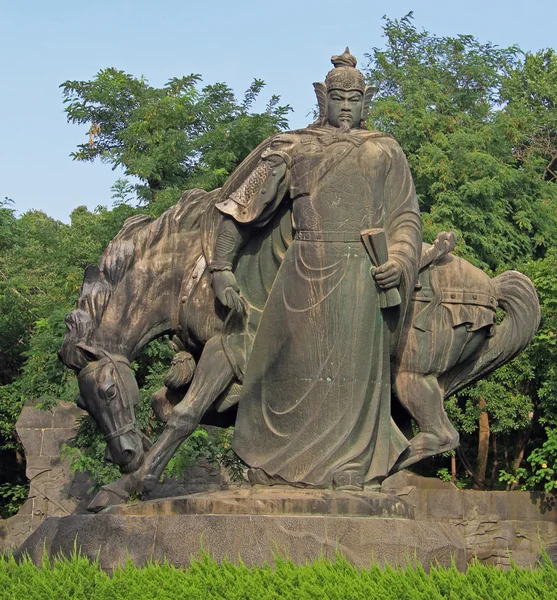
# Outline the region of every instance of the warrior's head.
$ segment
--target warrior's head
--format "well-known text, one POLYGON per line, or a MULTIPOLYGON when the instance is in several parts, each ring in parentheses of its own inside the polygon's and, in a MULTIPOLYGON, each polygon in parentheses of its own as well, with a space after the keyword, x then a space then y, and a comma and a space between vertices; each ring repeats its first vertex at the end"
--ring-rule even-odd
POLYGON ((320 114, 319 125, 329 124, 342 129, 365 127, 365 120, 370 101, 375 91, 373 87, 365 85, 364 75, 356 67, 357 62, 347 47, 343 54, 331 58, 334 67, 327 75, 324 83, 314 83, 314 87, 318 101, 320 114))

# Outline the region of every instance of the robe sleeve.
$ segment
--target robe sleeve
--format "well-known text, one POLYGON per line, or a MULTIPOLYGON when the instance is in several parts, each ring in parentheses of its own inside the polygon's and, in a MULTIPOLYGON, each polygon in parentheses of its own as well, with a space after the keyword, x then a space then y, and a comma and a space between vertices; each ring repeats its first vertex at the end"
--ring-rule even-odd
POLYGON ((402 266, 402 286, 407 296, 412 292, 417 276, 420 262, 422 243, 422 228, 418 202, 412 178, 405 155, 399 145, 393 140, 389 140, 387 147, 390 159, 384 187, 385 229, 389 258, 397 261, 402 266))
POLYGON ((290 183, 291 155, 295 140, 288 134, 282 134, 275 137, 269 146, 261 154, 259 160, 238 188, 216 205, 217 209, 222 213, 231 217, 240 224, 250 224, 261 227, 267 224, 271 219, 288 191, 290 183))

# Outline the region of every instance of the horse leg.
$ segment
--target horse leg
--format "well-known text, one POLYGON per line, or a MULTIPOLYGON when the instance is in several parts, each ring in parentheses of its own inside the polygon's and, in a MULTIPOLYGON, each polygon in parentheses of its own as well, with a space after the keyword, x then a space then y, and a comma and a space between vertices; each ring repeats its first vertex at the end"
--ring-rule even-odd
POLYGON ((124 476, 115 482, 103 487, 88 507, 88 511, 97 512, 106 506, 124 503, 132 492, 148 491, 154 488, 168 462, 183 442, 195 429, 206 411, 211 405, 227 388, 233 380, 234 373, 222 347, 220 336, 215 336, 207 343, 201 356, 193 379, 184 399, 175 406, 162 433, 145 457, 143 464, 133 473, 124 476))
POLYGON ((459 442, 459 434, 449 420, 445 412, 443 402, 443 395, 436 376, 409 372, 402 372, 397 374, 394 384, 394 389, 400 401, 417 423, 420 431, 415 437, 410 440, 410 447, 403 453, 394 467, 393 472, 403 469, 427 457, 451 450, 457 447, 459 442))

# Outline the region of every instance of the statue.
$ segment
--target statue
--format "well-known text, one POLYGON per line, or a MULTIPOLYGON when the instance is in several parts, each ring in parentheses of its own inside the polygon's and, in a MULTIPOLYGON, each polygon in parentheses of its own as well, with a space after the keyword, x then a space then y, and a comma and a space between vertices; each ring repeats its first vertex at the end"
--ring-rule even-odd
POLYGON ((101 490, 89 508, 94 511, 125 500, 132 492, 148 490, 157 481, 169 459, 200 422, 235 427, 233 448, 249 467, 250 482, 352 490, 375 485, 392 472, 458 446, 458 435, 443 410, 443 399, 508 361, 530 341, 541 318, 535 289, 524 275, 510 271, 492 279, 465 261, 451 255, 455 234, 440 234, 433 245, 422 244, 419 211, 410 173, 402 150, 390 136, 364 129, 365 116, 372 94, 348 49, 332 59, 334 66, 323 84, 314 84, 321 112, 318 121, 306 129, 278 134, 255 148, 219 191, 187 190, 177 205, 153 222, 146 216, 131 217, 105 251, 98 265, 87 269, 77 309, 67 316, 67 331, 59 357, 79 374, 80 406, 92 414, 107 441, 107 457, 121 466, 125 476, 101 490), (138 390, 129 364, 145 344, 164 333, 172 334, 177 355, 161 389, 153 399, 155 411, 168 424, 152 448, 134 424, 138 390), (419 426, 419 434, 406 437, 390 412, 392 394, 419 426), (501 324, 495 325, 496 307, 506 310, 501 324))
POLYGON ((394 349, 417 274, 421 249, 421 221, 412 179, 402 150, 390 136, 363 129, 366 109, 372 94, 348 49, 335 58, 325 84, 315 84, 323 116, 309 129, 277 135, 240 186, 216 206, 225 216, 217 235, 215 259, 210 265, 216 297, 231 309, 239 311, 240 298, 232 269, 243 242, 255 228, 268 221, 286 198, 291 202, 294 238, 284 257, 266 303, 246 368, 232 447, 251 468, 250 477, 256 483, 280 482, 306 486, 362 489, 365 482, 386 477, 407 443, 390 418, 390 336, 394 349), (373 265, 362 239, 363 230, 380 229, 389 254, 385 263, 373 265), (401 290, 396 305, 382 308, 382 291, 394 288, 401 290))

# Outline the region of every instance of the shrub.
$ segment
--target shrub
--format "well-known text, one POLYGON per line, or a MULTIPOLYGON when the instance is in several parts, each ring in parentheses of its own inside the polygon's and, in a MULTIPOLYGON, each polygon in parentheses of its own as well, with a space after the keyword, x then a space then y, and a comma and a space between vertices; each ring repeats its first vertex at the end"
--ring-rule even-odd
POLYGON ((12 556, 0 557, 0 597, 4 600, 82 599, 86 600, 195 599, 247 599, 268 600, 276 598, 301 599, 415 599, 434 600, 443 598, 504 600, 515 599, 557 598, 557 569, 546 554, 535 570, 520 569, 514 566, 507 571, 473 562, 466 573, 459 572, 454 565, 449 568, 433 567, 428 575, 421 566, 408 565, 405 569, 372 565, 368 570, 355 567, 339 554, 334 561, 322 558, 311 564, 298 565, 277 556, 275 566, 254 567, 223 561, 220 565, 205 552, 185 570, 168 564, 149 564, 138 569, 130 562, 114 571, 111 577, 101 570, 98 564, 74 553, 70 559, 45 559, 41 568, 36 568, 28 558, 18 564, 12 556))

